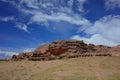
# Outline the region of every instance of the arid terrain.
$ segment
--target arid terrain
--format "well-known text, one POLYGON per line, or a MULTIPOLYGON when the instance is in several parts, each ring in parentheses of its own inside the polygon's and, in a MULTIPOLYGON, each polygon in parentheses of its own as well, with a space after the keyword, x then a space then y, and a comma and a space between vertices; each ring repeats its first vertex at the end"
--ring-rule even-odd
POLYGON ((34 52, 22 53, 17 54, 19 55, 13 55, 11 59, 9 60, 0 61, 0 80, 120 80, 120 46, 111 47, 102 45, 99 45, 97 46, 93 44, 87 44, 82 41, 72 40, 58 40, 60 41, 55 41, 51 43, 43 45, 40 46, 35 49, 34 52))
POLYGON ((11 61, 5 62, 7 61, 1 61, 0 64, 0 80, 120 80, 120 57, 118 56, 104 56, 94 56, 90 57, 82 57, 67 59, 58 60, 46 61, 30 61, 26 60, 20 61, 11 61))

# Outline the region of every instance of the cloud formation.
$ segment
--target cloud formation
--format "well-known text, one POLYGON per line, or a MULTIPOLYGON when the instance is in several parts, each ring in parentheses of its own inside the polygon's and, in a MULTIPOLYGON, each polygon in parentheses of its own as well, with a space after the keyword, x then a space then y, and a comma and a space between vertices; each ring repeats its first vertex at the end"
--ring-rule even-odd
MULTIPOLYGON (((120 15, 111 15, 105 16, 100 19, 95 21, 96 22, 91 23, 90 20, 87 19, 83 16, 85 12, 84 5, 88 0, 25 0, 15 1, 7 0, 3 0, 1 1, 8 2, 13 5, 21 12, 26 15, 30 15, 29 20, 27 23, 28 24, 22 24, 24 23, 17 22, 16 27, 26 32, 30 32, 28 30, 28 26, 34 23, 38 23, 40 25, 45 24, 43 25, 51 27, 48 29, 55 28, 54 30, 59 31, 58 29, 62 26, 53 27, 49 26, 49 21, 50 22, 58 23, 62 22, 66 22, 73 25, 80 26, 76 29, 78 29, 78 35, 75 35, 71 38, 74 39, 82 39, 86 41, 87 42, 89 42, 97 44, 103 44, 112 46, 113 45, 120 44, 119 38, 120 36, 120 23, 119 25, 120 19, 120 15), (88 38, 84 37, 81 37, 79 34, 81 32, 83 32, 89 35, 91 35, 92 36, 88 38)), ((116 8, 120 8, 120 0, 105 0, 105 6, 107 10, 115 9, 116 8)), ((60 32, 64 31, 65 29, 66 28, 60 28, 60 32)), ((72 29, 68 29, 68 26, 66 29, 71 30, 72 29)))
POLYGON ((31 52, 35 50, 35 48, 27 48, 22 51, 24 52, 31 52))
POLYGON ((120 30, 119 32, 120 28, 120 22, 119 24, 120 20, 120 15, 112 16, 114 15, 108 15, 110 16, 106 16, 102 18, 99 20, 98 20, 93 24, 91 25, 93 26, 89 26, 85 31, 85 33, 92 35, 90 38, 81 37, 78 35, 73 36, 72 39, 79 39, 77 40, 81 39, 80 40, 82 39, 87 42, 98 44, 109 45, 110 46, 114 46, 118 44, 120 44, 120 39, 119 41, 120 34, 120 30))
POLYGON ((0 59, 3 59, 12 57, 13 54, 19 54, 16 52, 8 51, 0 50, 0 59))
MULTIPOLYGON (((8 51, 0 49, 0 59, 11 58, 13 56, 11 55, 17 54, 20 52, 8 51)), ((21 51, 22 52, 30 52, 34 51, 35 48, 26 48, 21 51)))
MULTIPOLYGON (((28 29, 27 29, 30 24, 34 23, 38 23, 39 25, 43 25, 47 26, 49 25, 49 21, 52 21, 57 23, 58 22, 66 22, 70 24, 78 25, 82 27, 83 26, 89 26, 87 25, 91 23, 86 19, 81 16, 81 14, 83 14, 85 10, 84 9, 84 3, 88 2, 86 1, 88 0, 25 0, 15 1, 7 0, 3 0, 1 1, 7 2, 15 6, 18 10, 26 15, 32 15, 28 17, 30 18, 29 21, 28 20, 27 24, 22 24, 22 22, 20 26, 20 24, 16 25, 18 28, 24 31, 28 32, 28 29), (77 10, 80 13, 76 13, 77 10)), ((52 30, 52 27, 51 28, 52 30)))
POLYGON ((75 35, 70 38, 72 39, 79 40, 83 40, 85 42, 89 44, 90 43, 97 44, 95 45, 99 45, 103 44, 101 45, 114 46, 118 44, 113 41, 108 40, 99 34, 95 34, 90 37, 88 38, 85 37, 81 37, 80 35, 75 35))
POLYGON ((29 32, 28 29, 27 25, 20 23, 16 23, 16 26, 15 27, 20 29, 21 30, 26 31, 24 32, 29 32))
POLYGON ((68 14, 62 13, 55 13, 51 15, 48 15, 40 13, 35 13, 35 14, 31 19, 32 24, 34 22, 42 23, 41 22, 45 23, 44 22, 52 21, 57 22, 63 21, 67 22, 71 24, 80 25, 88 25, 89 23, 89 21, 88 20, 77 15, 71 16, 66 15, 68 14))
POLYGON ((14 5, 15 5, 16 8, 18 8, 18 10, 28 15, 31 14, 31 17, 30 22, 27 23, 31 23, 35 22, 40 23, 47 23, 49 21, 64 21, 78 25, 82 25, 81 24, 83 25, 87 23, 89 22, 84 18, 78 14, 73 10, 73 7, 74 5, 77 11, 82 13, 84 10, 83 5, 84 7, 84 3, 88 0, 75 0, 77 1, 71 0, 66 0, 68 1, 62 0, 22 0, 17 2, 15 1, 11 1, 3 0, 4 2, 8 2, 14 5))
POLYGON ((6 22, 10 21, 14 21, 15 20, 14 16, 9 16, 5 17, 0 17, 0 21, 6 22))
POLYGON ((32 23, 36 23, 34 22, 41 23, 45 23, 45 24, 47 23, 48 25, 49 21, 51 21, 58 22, 63 21, 67 22, 71 24, 80 25, 84 25, 89 24, 89 21, 78 14, 76 14, 72 8, 73 8, 73 3, 74 5, 77 1, 78 3, 76 4, 76 8, 79 12, 83 12, 84 11, 83 6, 83 4, 87 1, 85 0, 76 0, 76 2, 72 0, 68 0, 66 4, 66 1, 65 0, 61 1, 62 0, 50 0, 52 1, 40 0, 41 1, 34 0, 28 1, 30 0, 21 0, 23 1, 19 3, 21 3, 20 6, 20 10, 25 13, 27 14, 31 14, 32 15, 30 20, 29 24, 32 23), (32 8, 32 10, 30 9, 25 9, 23 6, 22 8, 23 2, 25 2, 27 7, 32 8))
POLYGON ((120 8, 120 0, 106 0, 105 5, 107 10, 113 10, 115 8, 120 8))

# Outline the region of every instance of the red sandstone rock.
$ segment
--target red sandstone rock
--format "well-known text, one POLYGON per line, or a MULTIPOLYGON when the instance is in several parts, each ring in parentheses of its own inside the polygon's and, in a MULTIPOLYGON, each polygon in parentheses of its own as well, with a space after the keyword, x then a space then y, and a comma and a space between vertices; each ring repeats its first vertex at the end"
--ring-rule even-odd
POLYGON ((81 57, 79 56, 83 57, 96 55, 94 56, 111 56, 111 53, 113 56, 113 52, 115 56, 120 56, 120 46, 111 47, 102 45, 98 45, 96 46, 92 44, 87 44, 82 41, 74 40, 57 40, 59 41, 55 41, 51 43, 42 45, 37 48, 36 48, 34 52, 25 53, 21 53, 17 55, 13 55, 12 59, 15 60, 29 59, 30 60, 50 60, 59 59, 66 58, 66 57, 68 58, 81 57))

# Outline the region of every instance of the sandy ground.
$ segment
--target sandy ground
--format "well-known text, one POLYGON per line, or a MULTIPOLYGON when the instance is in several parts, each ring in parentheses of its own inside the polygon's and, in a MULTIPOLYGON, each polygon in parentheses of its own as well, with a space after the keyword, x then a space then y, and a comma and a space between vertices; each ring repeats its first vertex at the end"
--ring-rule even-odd
POLYGON ((0 63, 0 80, 120 80, 120 57, 81 57, 83 58, 79 57, 81 58, 67 59, 60 60, 46 61, 12 61, 8 62, 2 61, 0 63))

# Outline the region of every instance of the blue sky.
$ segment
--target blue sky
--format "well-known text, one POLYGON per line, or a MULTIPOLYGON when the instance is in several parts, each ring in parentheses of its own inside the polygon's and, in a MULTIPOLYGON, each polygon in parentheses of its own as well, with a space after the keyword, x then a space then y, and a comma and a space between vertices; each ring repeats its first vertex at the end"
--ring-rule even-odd
POLYGON ((97 45, 100 44, 112 46, 119 45, 120 43, 120 0, 0 0, 0 58, 5 58, 22 51, 29 51, 33 50, 38 46, 56 40, 71 39, 84 40, 84 42, 88 43, 92 43, 97 45))

